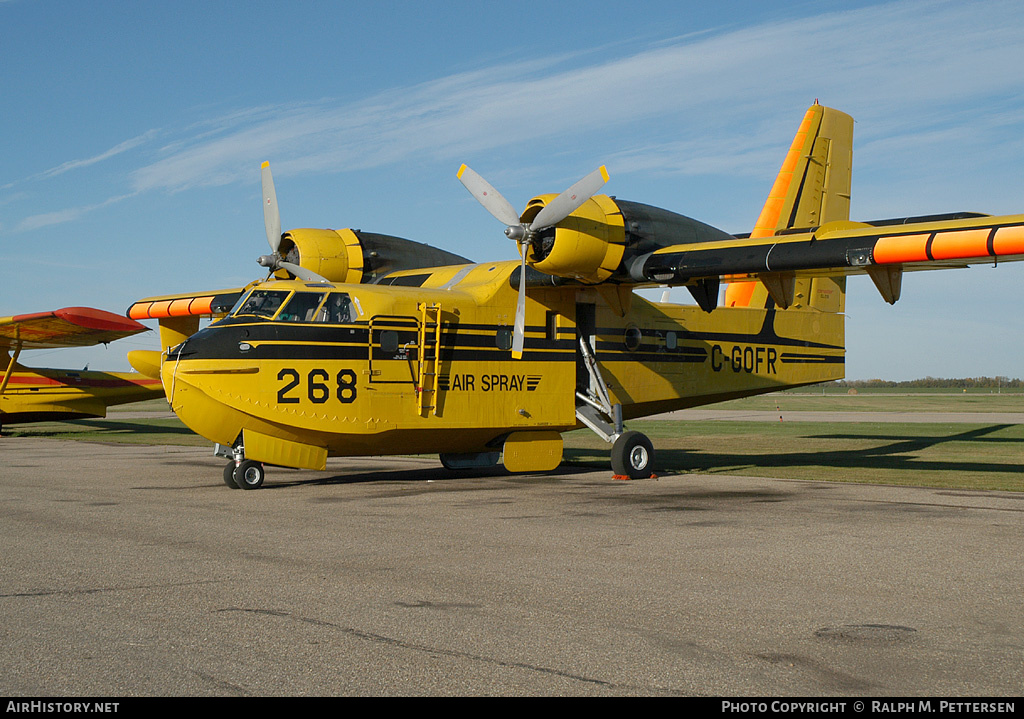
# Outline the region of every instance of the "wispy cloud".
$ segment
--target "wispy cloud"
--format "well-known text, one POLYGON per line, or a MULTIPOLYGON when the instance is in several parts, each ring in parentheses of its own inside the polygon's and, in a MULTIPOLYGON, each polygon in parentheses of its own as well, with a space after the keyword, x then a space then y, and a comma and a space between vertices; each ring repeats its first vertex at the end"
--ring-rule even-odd
MULTIPOLYGON (((660 41, 628 56, 557 56, 452 75, 410 87, 396 88, 356 102, 327 101, 238 109, 187 128, 147 132, 90 158, 69 161, 35 176, 48 179, 133 152, 129 186, 108 201, 27 218, 17 226, 24 230, 69 221, 132 194, 251 182, 253 167, 266 158, 274 161, 277 174, 365 170, 414 159, 463 158, 530 143, 535 155, 538 147, 601 146, 603 157, 613 157, 616 172, 733 173, 777 163, 779 139, 790 137, 794 106, 801 109, 815 99, 851 112, 859 119, 858 138, 883 148, 889 137, 928 131, 930 143, 957 136, 977 117, 952 115, 945 128, 923 118, 949 115, 942 110, 965 101, 983 105, 987 97, 1024 94, 1024 63, 1020 62, 1024 19, 1015 0, 975 1, 911 0, 660 41)), ((1007 111, 1020 116, 1020 104, 1007 111)))
POLYGON ((112 158, 139 147, 157 136, 158 130, 150 130, 143 134, 125 141, 97 155, 87 158, 67 161, 57 166, 35 174, 22 180, 12 182, 5 185, 1 189, 9 189, 21 183, 38 180, 43 180, 53 178, 71 171, 83 169, 112 158))
MULTIPOLYGON (((378 167, 416 156, 466 155, 520 143, 560 139, 677 117, 679 137, 718 126, 737 125, 737 116, 791 112, 791 103, 807 104, 819 93, 826 104, 852 105, 874 125, 907 122, 917 114, 956 101, 1024 89, 1024 63, 1019 62, 1024 21, 1015 2, 968 3, 923 0, 870 7, 664 42, 632 55, 573 67, 551 62, 545 67, 512 64, 453 76, 381 94, 356 103, 323 103, 285 106, 225 119, 217 134, 184 140, 167 155, 132 174, 135 190, 178 189, 250 179, 252 165, 267 156, 288 158, 277 166, 283 171, 307 172, 378 167)), ((616 148, 625 166, 648 170, 658 162, 668 171, 701 171, 711 148, 694 156, 694 145, 684 140, 653 152, 650 144, 616 148)), ((767 132, 734 149, 741 155, 759 152, 767 132)))
POLYGON ((15 227, 15 231, 24 231, 33 230, 74 221, 79 219, 91 212, 120 202, 136 194, 130 193, 109 198, 103 202, 34 215, 24 219, 15 227))

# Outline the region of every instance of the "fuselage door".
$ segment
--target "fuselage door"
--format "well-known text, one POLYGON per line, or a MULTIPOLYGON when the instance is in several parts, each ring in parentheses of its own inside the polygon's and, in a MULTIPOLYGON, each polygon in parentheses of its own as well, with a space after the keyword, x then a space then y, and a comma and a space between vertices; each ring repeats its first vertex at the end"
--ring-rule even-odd
POLYGON ((369 373, 369 382, 374 385, 415 386, 417 375, 419 320, 415 317, 378 315, 370 319, 369 373))

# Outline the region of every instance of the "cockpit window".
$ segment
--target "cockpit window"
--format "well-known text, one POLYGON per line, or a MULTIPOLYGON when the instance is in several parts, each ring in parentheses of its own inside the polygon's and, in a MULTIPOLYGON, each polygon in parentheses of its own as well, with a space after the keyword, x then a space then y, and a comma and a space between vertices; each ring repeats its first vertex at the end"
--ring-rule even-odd
POLYGON ((316 310, 320 305, 325 295, 324 293, 310 292, 295 292, 277 317, 278 321, 297 322, 312 322, 316 314, 316 310))
POLYGON ((318 314, 316 321, 325 323, 336 324, 352 323, 355 319, 355 315, 351 300, 347 293, 334 292, 329 294, 328 298, 318 314))
POLYGON ((248 315, 254 315, 259 317, 272 318, 276 313, 288 295, 288 291, 262 290, 253 290, 241 305, 233 314, 233 316, 248 315))

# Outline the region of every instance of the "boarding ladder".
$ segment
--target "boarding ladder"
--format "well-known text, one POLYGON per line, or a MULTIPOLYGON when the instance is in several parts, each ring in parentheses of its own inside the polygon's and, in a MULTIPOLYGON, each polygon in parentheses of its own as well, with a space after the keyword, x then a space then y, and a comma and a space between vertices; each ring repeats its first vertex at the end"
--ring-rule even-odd
POLYGON ((437 416, 438 392, 438 380, 437 373, 442 334, 441 307, 439 303, 419 303, 420 317, 418 336, 418 361, 417 384, 418 410, 421 417, 429 411, 430 415, 437 416))

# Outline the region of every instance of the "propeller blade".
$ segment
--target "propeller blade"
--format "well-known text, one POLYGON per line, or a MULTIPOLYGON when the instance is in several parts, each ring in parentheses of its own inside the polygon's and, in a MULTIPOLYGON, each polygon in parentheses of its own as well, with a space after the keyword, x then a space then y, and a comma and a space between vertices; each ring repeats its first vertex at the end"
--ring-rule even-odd
POLYGON ((262 165, 261 170, 265 225, 268 241, 274 254, 278 251, 281 239, 281 222, 275 189, 269 163, 265 161, 262 165))
POLYGON ((530 225, 530 231, 538 231, 554 225, 564 219, 582 205, 602 187, 610 178, 604 165, 580 180, 542 208, 530 225))
POLYGON ((457 176, 470 193, 497 219, 507 226, 518 226, 520 222, 519 215, 508 201, 484 179, 477 173, 463 163, 458 171, 457 176))
POLYGON ((517 360, 522 358, 524 345, 525 325, 525 307, 527 256, 529 249, 528 243, 521 243, 522 259, 519 288, 514 326, 513 342, 512 347, 512 357, 517 360))
POLYGON ((293 275, 298 278, 308 282, 320 282, 327 283, 328 280, 317 274, 307 269, 293 263, 283 261, 279 261, 273 269, 285 269, 293 275))

